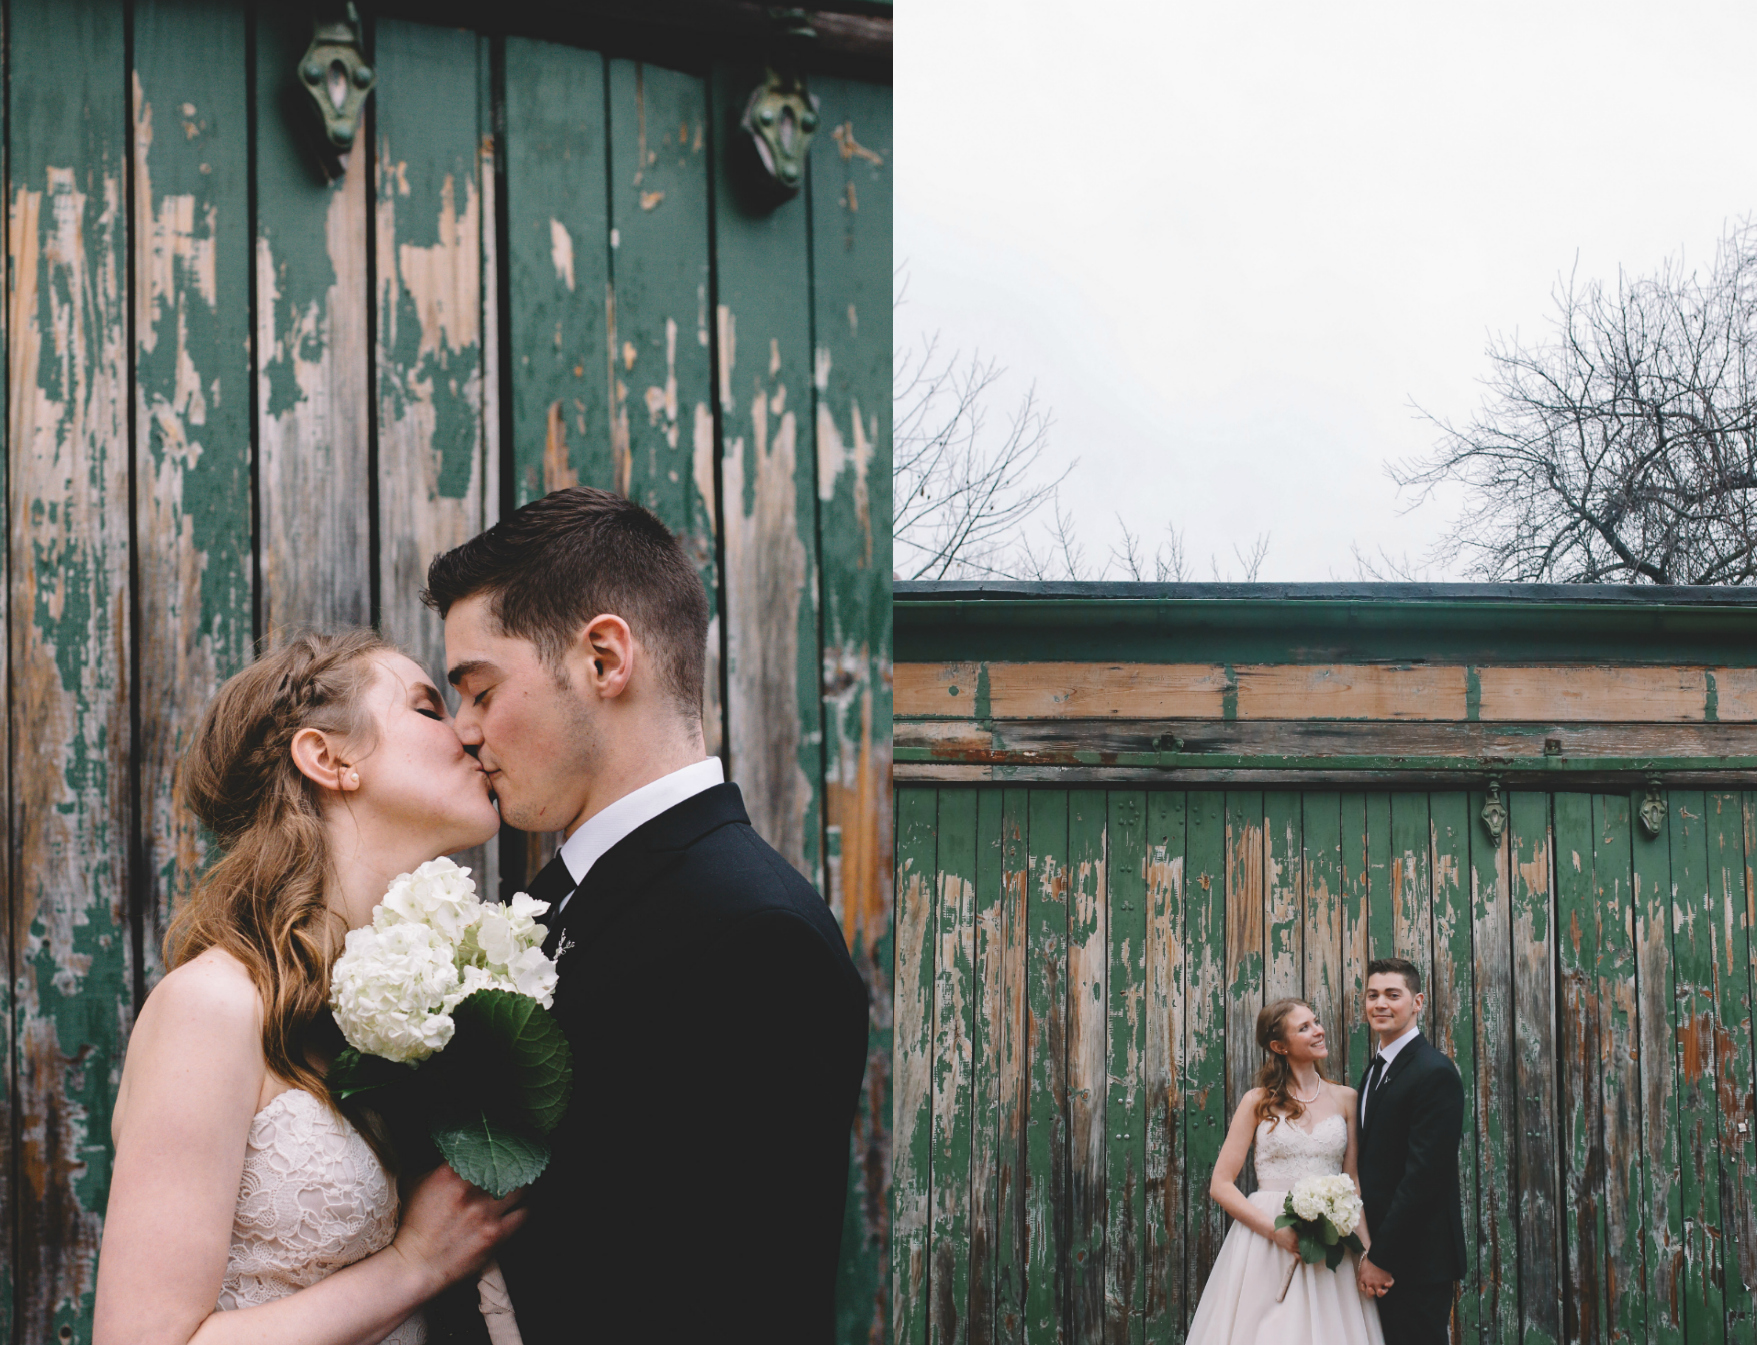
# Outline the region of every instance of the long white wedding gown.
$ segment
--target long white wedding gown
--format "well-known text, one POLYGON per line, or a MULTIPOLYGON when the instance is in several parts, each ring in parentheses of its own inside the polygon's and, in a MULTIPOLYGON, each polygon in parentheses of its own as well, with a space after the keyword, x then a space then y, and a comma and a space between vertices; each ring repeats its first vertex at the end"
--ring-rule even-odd
MULTIPOLYGON (((1227 1235, 1204 1287, 1186 1345, 1384 1345, 1376 1307, 1359 1292, 1355 1279, 1355 1255, 1349 1251, 1334 1272, 1321 1263, 1301 1264, 1282 1302, 1275 1300, 1294 1255, 1236 1221, 1227 1235)), ((1347 1120, 1336 1114, 1317 1123, 1309 1133, 1290 1121, 1260 1122, 1255 1135, 1255 1158, 1259 1189, 1247 1197, 1252 1205, 1274 1217, 1282 1212, 1287 1192, 1303 1177, 1340 1173, 1347 1146, 1347 1120)))
MULTIPOLYGON (((223 1310, 253 1306, 284 1297, 382 1249, 392 1241, 398 1226, 397 1188, 360 1132, 307 1091, 293 1087, 275 1096, 252 1120, 227 1265, 217 1306, 223 1310)), ((422 1345, 427 1336, 424 1317, 418 1311, 385 1337, 384 1345, 422 1345)))

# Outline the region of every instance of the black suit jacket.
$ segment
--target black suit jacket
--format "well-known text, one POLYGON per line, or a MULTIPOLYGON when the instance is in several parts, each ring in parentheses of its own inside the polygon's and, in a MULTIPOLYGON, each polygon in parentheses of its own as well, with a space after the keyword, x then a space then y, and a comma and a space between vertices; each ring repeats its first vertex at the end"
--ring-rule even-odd
MULTIPOLYGON (((1371 1245, 1368 1258, 1401 1284, 1430 1284, 1462 1279, 1466 1266, 1458 1161, 1464 1113, 1464 1093, 1455 1064, 1418 1033, 1394 1058, 1369 1105, 1360 1131, 1358 1169, 1371 1245)), ((1364 1099, 1365 1074, 1360 1085, 1364 1099)))
POLYGON ((637 829, 598 859, 560 917, 551 910, 549 952, 560 950, 554 1013, 569 1039, 574 1061, 573 1101, 555 1137, 552 1164, 527 1197, 531 1217, 498 1253, 525 1345, 733 1341, 826 1345, 833 1337, 833 1301, 848 1172, 850 1129, 866 1060, 868 999, 837 924, 819 893, 753 831, 736 786, 728 782, 694 796, 637 829))

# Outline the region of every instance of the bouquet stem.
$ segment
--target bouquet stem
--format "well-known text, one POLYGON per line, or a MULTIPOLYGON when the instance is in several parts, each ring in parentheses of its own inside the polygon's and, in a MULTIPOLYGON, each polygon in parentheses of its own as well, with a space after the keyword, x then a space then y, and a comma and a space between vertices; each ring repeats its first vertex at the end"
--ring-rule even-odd
POLYGON ((1292 1260, 1285 1276, 1276 1301, 1279 1303, 1284 1301, 1294 1276, 1302 1262, 1302 1258, 1297 1252, 1292 1255, 1292 1260))

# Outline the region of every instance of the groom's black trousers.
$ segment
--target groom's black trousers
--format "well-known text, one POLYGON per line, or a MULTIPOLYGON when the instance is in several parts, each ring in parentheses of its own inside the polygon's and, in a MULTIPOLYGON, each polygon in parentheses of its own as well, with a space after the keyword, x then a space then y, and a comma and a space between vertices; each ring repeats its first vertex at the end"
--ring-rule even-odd
POLYGON ((1450 1281, 1435 1284, 1395 1285, 1377 1301, 1378 1313, 1386 1345, 1448 1345, 1450 1320, 1458 1283, 1450 1281))

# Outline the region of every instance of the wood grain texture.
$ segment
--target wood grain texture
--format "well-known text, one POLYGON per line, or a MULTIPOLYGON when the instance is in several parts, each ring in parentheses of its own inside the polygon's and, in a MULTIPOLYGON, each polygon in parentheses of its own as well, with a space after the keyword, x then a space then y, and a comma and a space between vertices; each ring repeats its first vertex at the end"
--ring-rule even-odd
POLYGON ((132 101, 134 302, 139 723, 138 776, 144 979, 149 989, 163 971, 162 946, 170 917, 208 857, 208 839, 176 798, 177 772, 205 706, 222 681, 247 662, 251 649, 254 608, 252 541, 249 332, 250 226, 248 215, 248 54, 244 16, 234 5, 212 0, 201 4, 139 3, 134 7, 132 101))
MULTIPOLYGON (((1431 1040, 1457 1065, 1464 1093, 1466 1118, 1476 1115, 1477 1051, 1474 1027, 1475 993, 1471 950, 1472 923, 1469 798, 1463 791, 1441 791, 1430 794, 1432 913, 1434 941, 1430 1023, 1431 1040)), ((1479 1299, 1475 1289, 1479 1277, 1477 1241, 1466 1233, 1466 1263, 1453 1323, 1453 1339, 1464 1343, 1480 1340, 1479 1299)), ((1474 1224, 1480 1168, 1477 1135, 1467 1120, 1459 1152, 1460 1200, 1468 1230, 1474 1224)))
POLYGON ((931 1032, 932 1108, 928 1339, 949 1345, 970 1340, 968 1317, 971 1221, 974 1010, 978 991, 975 959, 978 843, 978 793, 970 790, 940 791, 936 848, 933 1022, 931 1032))
MULTIPOLYGON (((801 686, 821 678, 823 779, 821 801, 826 892, 870 985, 884 973, 868 956, 873 931, 886 924, 891 846, 886 799, 891 791, 891 462, 891 91, 847 79, 813 76, 825 120, 860 132, 818 141, 806 186, 811 214, 813 463, 800 465, 801 479, 815 478, 819 561, 816 577, 822 658, 801 686)), ((1023 904, 1013 908, 1015 941, 1023 929, 1023 904)), ((1023 970, 1008 982, 1014 996, 1023 984, 1023 970)), ((1016 1298, 997 1323, 1017 1312, 1016 1298)))
POLYGON ((1476 670, 1481 689, 1480 715, 1483 720, 1531 720, 1632 722, 1704 720, 1706 714, 1707 686, 1705 671, 1699 668, 1553 667, 1482 667, 1476 670))
MULTIPOLYGON (((1256 1018, 1264 1002, 1265 939, 1263 794, 1256 791, 1232 791, 1226 795, 1225 941, 1224 945, 1226 998, 1225 1027, 1226 1086, 1222 1130, 1253 1083, 1262 1058, 1255 1037, 1256 1018)), ((1248 1194, 1255 1188, 1254 1161, 1247 1159, 1239 1178, 1240 1189, 1248 1194)))
POLYGON ((1708 897, 1712 928, 1713 982, 1716 1033, 1716 1113, 1720 1195, 1720 1258, 1727 1340, 1749 1338, 1754 1330, 1752 1293, 1757 1284, 1757 1134, 1757 1100, 1753 1099, 1750 950, 1750 899, 1744 794, 1710 791, 1704 799, 1708 849, 1708 897))
POLYGON ((1556 1053, 1555 926, 1549 796, 1517 791, 1508 796, 1509 823, 1504 843, 1510 847, 1514 1054, 1517 1130, 1515 1149, 1519 1186, 1518 1228, 1521 1275, 1520 1316, 1523 1341, 1548 1343, 1561 1340, 1561 1257, 1556 1053))
POLYGON ((1368 960, 1397 955, 1396 941, 1398 884, 1402 883, 1394 841, 1393 794, 1375 791, 1365 794, 1365 856, 1367 899, 1368 960))
POLYGON ((925 1342, 928 1338, 929 1253, 930 1249, 933 1079, 932 1045, 935 989, 934 930, 938 790, 912 788, 898 791, 897 929, 895 938, 894 1053, 891 1075, 894 1081, 895 1117, 893 1122, 890 1317, 896 1342, 925 1342))
POLYGON ((1511 844, 1507 836, 1496 846, 1479 818, 1487 796, 1477 790, 1469 794, 1473 979, 1475 990, 1474 1026, 1478 1054, 1474 1124, 1479 1160, 1478 1200, 1476 1213, 1478 1326, 1484 1340, 1500 1345, 1517 1345, 1520 1340, 1519 1297, 1520 1293, 1519 1202, 1515 1167, 1518 1137, 1511 890, 1511 844))
POLYGON ((293 5, 265 4, 256 15, 256 61, 254 298, 256 339, 259 547, 258 626, 265 635, 303 627, 359 626, 370 623, 372 570, 369 471, 371 338, 368 323, 369 155, 357 148, 354 169, 333 185, 325 183, 293 128, 306 113, 297 106, 296 66, 310 38, 310 14, 293 5))
POLYGON ((1148 796, 1142 791, 1113 791, 1108 796, 1106 875, 1108 880, 1107 1095, 1104 1118, 1106 1209, 1103 1338, 1107 1345, 1140 1345, 1144 1341, 1142 1268, 1147 1100, 1146 1042, 1148 1005, 1148 796))
POLYGON ((1187 872, 1184 1049, 1181 1085, 1184 1101, 1184 1155, 1189 1204, 1184 1304, 1186 1321, 1193 1312, 1225 1235, 1228 1219, 1206 1192, 1231 1115, 1227 1102, 1227 1053, 1225 1043, 1228 1007, 1227 952, 1228 797, 1220 791, 1191 791, 1188 796, 1186 855, 1187 872))
POLYGON ((10 140, 7 442, 10 522, 7 567, 10 691, 12 1040, 13 1241, 11 1270, 12 1328, 20 1340, 89 1339, 96 1260, 112 1160, 108 1129, 134 997, 130 928, 130 685, 127 239, 128 85, 121 4, 69 6, 26 0, 10 6, 6 125, 10 140), (17 60, 20 52, 55 53, 54 59, 17 60))
POLYGON ((1029 1345, 1059 1345, 1065 1337, 1069 1287, 1069 1137, 1068 1004, 1070 887, 1068 793, 1060 790, 1032 790, 1028 795, 1027 843, 1029 848, 1027 985, 1029 1084, 1024 1202, 1025 1242, 1023 1340, 1029 1345))
POLYGON ((1349 1042, 1356 1012, 1344 987, 1342 966, 1344 894, 1340 824, 1340 799, 1334 792, 1312 791, 1301 797, 1301 827, 1302 909, 1300 918, 1303 934, 1302 994, 1312 1006, 1327 1034, 1330 1054, 1323 1068, 1333 1082, 1350 1083, 1349 1042))
POLYGON ((1014 1022, 1023 975, 1019 956, 1008 957, 1023 932, 1022 885, 1016 895, 1007 881, 1003 790, 980 791, 976 826, 974 930, 972 969, 976 987, 972 1013, 970 1130, 967 1337, 979 1341, 992 1341, 996 1332, 996 1270, 1001 1238, 999 1186, 1003 1163, 1002 1140, 1003 1063, 1007 1057, 1007 1039, 1022 1031, 1022 1021, 1014 1022))
POLYGON ((1364 793, 1349 791, 1338 794, 1341 865, 1341 992, 1346 1003, 1345 1020, 1347 1024, 1345 1072, 1341 1077, 1358 1086, 1376 1048, 1365 1015, 1364 996, 1366 967, 1371 957, 1368 878, 1367 803, 1364 793))
POLYGON ((1266 1002, 1285 997, 1302 997, 1307 928, 1303 925, 1303 884, 1301 795, 1290 791, 1273 791, 1264 794, 1264 829, 1265 847, 1263 875, 1265 954, 1263 997, 1266 1002))
MULTIPOLYGON (((1433 976, 1432 894, 1430 869, 1432 836, 1427 793, 1398 791, 1390 796, 1392 837, 1390 885, 1392 940, 1397 955, 1413 962, 1422 972, 1424 986, 1431 987, 1433 976)), ((1435 1004, 1430 990, 1424 1030, 1431 1028, 1435 1004)))
POLYGON ((1466 670, 1460 665, 1266 665, 1237 667, 1237 716, 1242 719, 1272 719, 1461 720, 1467 717, 1466 670))
POLYGON ((1102 1340, 1105 1318, 1105 1232, 1107 1221, 1107 994, 1109 894, 1107 864, 1107 796, 1103 790, 1071 790, 1068 797, 1069 900, 1067 1072, 1069 1139, 1067 1340, 1097 1345, 1102 1340))
POLYGON ((1002 792, 1001 877, 1005 907, 1001 956, 1002 1015, 998 1069, 998 1146, 996 1196, 995 1306, 993 1340, 1013 1343, 1024 1339, 1029 1248, 1027 1188, 1030 1153, 1031 1044, 1035 1025, 1029 1017, 1028 996, 1030 931, 1028 825, 1028 792, 1015 789, 1002 792))
POLYGON ((1187 1226, 1192 1205, 1186 1193, 1184 1064, 1187 1054, 1185 1028, 1188 988, 1186 984, 1186 796, 1180 792, 1156 791, 1146 795, 1144 1023, 1140 1090, 1144 1115, 1141 1329, 1146 1340, 1178 1339, 1186 1319, 1185 1263, 1188 1246, 1187 1226))

